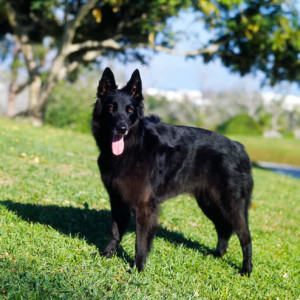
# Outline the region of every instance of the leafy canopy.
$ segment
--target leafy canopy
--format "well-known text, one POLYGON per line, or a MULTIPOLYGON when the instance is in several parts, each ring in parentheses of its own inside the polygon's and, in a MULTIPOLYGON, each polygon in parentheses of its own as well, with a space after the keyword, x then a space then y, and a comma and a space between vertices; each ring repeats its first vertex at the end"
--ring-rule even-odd
MULTIPOLYGON (((86 52, 99 51, 99 55, 113 54, 125 60, 139 60, 145 63, 145 58, 139 47, 151 47, 157 50, 171 52, 173 34, 167 26, 167 20, 172 17, 177 16, 180 10, 190 8, 213 34, 213 38, 202 48, 192 53, 185 53, 189 56, 203 56, 205 62, 209 62, 215 58, 219 57, 225 66, 234 72, 238 72, 242 75, 259 70, 263 72, 267 81, 272 84, 285 80, 300 82, 300 19, 296 7, 296 0, 203 0, 199 1, 185 0, 150 0, 146 1, 134 0, 108 0, 97 2, 86 16, 81 21, 72 40, 73 43, 80 44, 90 41, 99 42, 81 47, 68 55, 66 63, 79 62, 84 63, 97 61, 97 56, 88 56, 86 52), (108 45, 98 43, 103 41, 111 39, 116 43, 108 45)), ((45 46, 46 36, 50 40, 49 47, 59 49, 67 21, 74 19, 82 7, 89 1, 79 0, 70 1, 52 0, 47 1, 35 0, 8 1, 17 13, 17 21, 28 34, 32 44, 45 46)), ((0 37, 13 32, 12 26, 8 21, 5 0, 0 0, 0 37)), ((35 51, 37 61, 41 67, 46 55, 37 45, 35 51)))
POLYGON ((205 16, 205 21, 209 28, 216 30, 217 37, 214 42, 223 42, 217 51, 211 55, 208 54, 204 55, 205 61, 209 61, 216 56, 221 57, 223 64, 228 67, 233 71, 238 71, 242 75, 246 74, 252 71, 260 70, 264 72, 272 85, 282 80, 296 81, 300 82, 300 22, 299 13, 296 8, 296 1, 276 0, 263 0, 233 1, 225 0, 210 2, 212 7, 208 16, 205 16))

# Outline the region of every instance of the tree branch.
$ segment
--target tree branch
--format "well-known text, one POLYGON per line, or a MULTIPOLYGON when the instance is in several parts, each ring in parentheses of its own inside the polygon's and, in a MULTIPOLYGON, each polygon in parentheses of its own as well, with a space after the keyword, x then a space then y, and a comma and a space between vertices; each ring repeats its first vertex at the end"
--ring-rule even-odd
POLYGON ((149 48, 159 52, 161 52, 178 55, 185 56, 195 56, 206 53, 211 54, 215 53, 221 45, 223 43, 216 43, 199 49, 190 51, 186 51, 178 50, 166 47, 159 45, 153 45, 146 43, 139 43, 134 45, 134 47, 128 47, 128 49, 133 48, 149 48))
POLYGON ((110 49, 119 51, 123 50, 124 51, 130 49, 143 48, 147 48, 152 49, 156 51, 161 52, 178 55, 189 56, 194 56, 206 53, 211 54, 215 53, 218 49, 225 41, 213 44, 196 50, 188 51, 183 51, 170 48, 159 45, 154 45, 150 43, 140 43, 128 45, 123 45, 119 43, 113 39, 108 39, 100 42, 94 41, 88 41, 78 44, 74 44, 67 47, 66 52, 68 55, 75 52, 86 49, 86 50, 91 49, 97 50, 110 49))
POLYGON ((92 51, 92 50, 87 52, 83 55, 82 60, 85 61, 92 61, 102 54, 103 54, 103 51, 99 50, 92 51))
POLYGON ((67 22, 65 28, 64 32, 63 43, 64 45, 68 45, 72 43, 73 38, 74 38, 77 27, 79 26, 82 20, 95 5, 99 0, 88 0, 80 9, 73 20, 67 22))
POLYGON ((28 78, 24 83, 20 84, 16 87, 15 93, 18 94, 24 90, 29 84, 30 82, 30 78, 28 78))
POLYGON ((34 58, 34 53, 28 34, 24 31, 24 27, 20 24, 18 23, 17 18, 17 14, 8 1, 6 1, 6 8, 9 22, 13 29, 16 35, 16 38, 19 43, 24 56, 27 68, 30 76, 32 76, 38 66, 34 58))
POLYGON ((64 52, 68 55, 75 52, 85 49, 95 49, 110 48, 116 50, 120 50, 124 47, 122 45, 117 42, 113 39, 109 39, 99 42, 90 40, 82 43, 69 45, 64 52))
POLYGON ((72 72, 73 71, 80 65, 79 61, 73 61, 72 63, 60 69, 60 71, 58 75, 58 79, 63 79, 67 74, 72 72))
MULTIPOLYGON (((64 31, 57 54, 52 63, 47 77, 44 83, 40 93, 39 101, 37 109, 43 110, 45 108, 48 97, 52 91, 58 79, 62 77, 67 72, 67 68, 65 65, 65 59, 71 52, 68 51, 68 48, 72 46, 72 42, 75 35, 76 31, 82 20, 99 0, 87 0, 82 6, 76 15, 73 20, 68 21, 64 27, 64 31)), ((74 63, 74 70, 77 66, 74 63)))

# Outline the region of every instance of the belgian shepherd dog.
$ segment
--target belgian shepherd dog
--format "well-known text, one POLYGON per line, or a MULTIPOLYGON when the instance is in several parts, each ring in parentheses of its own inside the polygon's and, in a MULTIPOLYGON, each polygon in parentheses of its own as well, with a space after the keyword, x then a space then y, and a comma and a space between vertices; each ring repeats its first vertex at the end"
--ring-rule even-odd
POLYGON ((199 206, 207 217, 214 223, 219 238, 214 255, 223 256, 227 249, 229 239, 233 233, 237 233, 243 253, 242 274, 250 274, 252 270, 252 247, 248 221, 248 209, 250 205, 253 186, 253 182, 251 174, 251 163, 243 145, 217 133, 205 129, 182 126, 174 126, 163 123, 155 116, 144 117, 144 110, 141 78, 138 70, 135 70, 125 87, 118 89, 112 71, 106 67, 99 82, 92 118, 92 132, 100 151, 98 162, 102 180, 109 195, 111 207, 111 236, 110 241, 101 255, 109 257, 115 254, 130 221, 132 211, 136 222, 135 265, 139 272, 143 270, 150 251, 157 226, 158 211, 160 203, 179 194, 188 193, 194 195, 199 206))

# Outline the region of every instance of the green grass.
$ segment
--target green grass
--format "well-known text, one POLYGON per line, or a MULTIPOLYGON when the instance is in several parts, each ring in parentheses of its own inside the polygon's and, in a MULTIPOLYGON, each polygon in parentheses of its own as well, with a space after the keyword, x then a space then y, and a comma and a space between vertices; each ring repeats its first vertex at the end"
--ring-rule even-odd
POLYGON ((298 180, 254 168, 255 188, 250 216, 250 224, 253 240, 253 253, 254 269, 250 278, 237 274, 243 259, 237 236, 231 238, 227 254, 221 259, 214 258, 208 251, 216 246, 216 234, 212 224, 201 212, 192 198, 184 195, 163 203, 159 220, 161 227, 156 238, 144 272, 130 271, 129 265, 133 262, 135 233, 132 228, 125 236, 118 254, 111 259, 95 257, 91 254, 103 249, 109 238, 110 213, 108 196, 100 181, 96 163, 97 150, 91 136, 47 127, 37 128, 0 119, 0 292, 4 299, 80 299, 84 298, 108 299, 197 299, 296 299, 300 297, 299 288, 299 212, 300 184, 298 180))
POLYGON ((245 146, 250 156, 253 161, 263 161, 274 162, 293 165, 300 166, 300 139, 284 138, 266 138, 255 136, 229 136, 233 139, 242 142, 245 146))

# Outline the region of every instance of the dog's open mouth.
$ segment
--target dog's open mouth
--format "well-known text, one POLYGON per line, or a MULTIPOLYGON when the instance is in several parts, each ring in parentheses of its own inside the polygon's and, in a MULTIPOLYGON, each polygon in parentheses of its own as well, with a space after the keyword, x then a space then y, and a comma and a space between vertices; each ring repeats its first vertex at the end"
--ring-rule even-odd
POLYGON ((114 134, 112 141, 112 150, 113 154, 117 156, 123 153, 124 149, 124 138, 125 134, 114 134))

